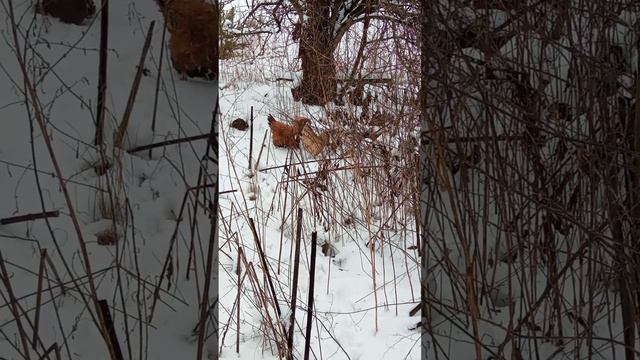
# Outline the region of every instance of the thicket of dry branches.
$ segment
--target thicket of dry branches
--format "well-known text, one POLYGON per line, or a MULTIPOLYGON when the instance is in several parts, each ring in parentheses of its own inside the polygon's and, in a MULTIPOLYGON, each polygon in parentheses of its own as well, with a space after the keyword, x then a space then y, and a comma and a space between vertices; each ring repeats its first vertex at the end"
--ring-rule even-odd
POLYGON ((628 360, 638 356, 637 341, 640 261, 640 126, 638 64, 638 44, 640 24, 633 14, 638 12, 637 1, 461 1, 423 2, 422 45, 423 62, 422 201, 424 232, 423 284, 424 318, 423 352, 429 357, 449 357, 448 343, 456 338, 441 325, 443 319, 464 334, 462 341, 472 342, 476 359, 543 359, 555 352, 569 358, 624 358, 628 360), (487 326, 494 326, 494 336, 488 336, 487 326))

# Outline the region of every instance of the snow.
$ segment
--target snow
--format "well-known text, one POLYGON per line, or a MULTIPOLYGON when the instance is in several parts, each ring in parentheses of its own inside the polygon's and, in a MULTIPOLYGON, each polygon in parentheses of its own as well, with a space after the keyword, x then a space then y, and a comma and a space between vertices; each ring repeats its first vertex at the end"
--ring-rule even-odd
MULTIPOLYGON (((324 257, 318 248, 315 281, 314 314, 321 325, 314 325, 311 342, 312 349, 318 357, 321 345, 324 358, 333 358, 370 359, 419 359, 419 345, 409 350, 419 339, 419 332, 407 330, 418 319, 409 317, 408 313, 418 300, 417 263, 409 267, 415 292, 412 296, 407 274, 399 277, 396 290, 392 289, 390 268, 385 279, 390 304, 394 302, 393 297, 397 293, 399 305, 383 306, 384 302, 379 300, 379 332, 374 331, 373 304, 368 250, 363 246, 366 238, 364 229, 342 234, 324 233, 322 227, 312 225, 311 212, 313 208, 307 197, 300 205, 304 209, 305 223, 304 227, 296 318, 301 330, 306 327, 306 307, 309 282, 308 278, 310 231, 320 231, 319 238, 327 237, 337 244, 340 252, 335 259, 324 257), (328 333, 339 340, 346 353, 345 355, 328 333)), ((267 254, 271 261, 271 272, 283 288, 279 295, 280 299, 290 299, 289 274, 291 263, 289 249, 293 240, 291 220, 280 230, 283 210, 291 217, 292 206, 285 210, 271 208, 280 201, 278 183, 281 179, 282 168, 265 171, 260 170, 284 164, 287 158, 287 150, 273 148, 268 134, 264 150, 259 148, 267 128, 266 115, 275 111, 271 102, 290 104, 292 99, 280 97, 288 93, 277 84, 255 84, 241 94, 223 94, 221 100, 222 117, 220 134, 223 138, 220 167, 221 191, 241 188, 248 199, 247 189, 252 182, 259 191, 256 201, 245 201, 238 192, 221 197, 222 216, 226 218, 241 211, 245 214, 238 220, 239 232, 236 236, 243 240, 243 248, 250 262, 259 263, 247 224, 248 216, 261 223, 259 231, 267 254), (245 170, 248 163, 249 142, 248 133, 224 127, 233 119, 248 113, 247 106, 254 106, 254 162, 258 152, 263 151, 261 162, 250 180, 245 170), (281 235, 283 235, 282 273, 276 272, 281 235), (255 88, 268 91, 250 91, 255 88)), ((236 250, 232 247, 227 256, 221 256, 220 286, 221 304, 220 319, 221 332, 225 331, 236 296, 236 250)), ((251 307, 251 293, 243 294, 241 302, 241 338, 240 359, 262 358, 249 350, 258 347, 262 348, 259 335, 261 330, 247 325, 259 318, 259 311, 251 307)), ((221 353, 221 359, 235 358, 235 322, 232 318, 229 332, 221 353)), ((293 344, 301 344, 305 341, 302 333, 297 330, 293 344)), ((221 238, 227 238, 233 234, 221 232, 221 238)), ((402 257, 397 254, 395 261, 401 263, 402 257)), ((380 255, 376 253, 376 262, 382 262, 380 255)), ((310 163, 308 171, 313 171, 315 165, 310 163)), ((299 345, 295 345, 298 352, 303 348, 299 345)), ((267 360, 270 355, 261 353, 267 360)), ((388 251, 385 260, 390 261, 388 251)))

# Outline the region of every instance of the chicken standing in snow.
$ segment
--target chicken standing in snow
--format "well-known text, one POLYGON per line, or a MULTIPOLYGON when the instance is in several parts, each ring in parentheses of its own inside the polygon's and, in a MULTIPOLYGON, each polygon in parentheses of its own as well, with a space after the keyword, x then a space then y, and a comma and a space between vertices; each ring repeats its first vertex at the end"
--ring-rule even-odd
POLYGON ((293 123, 291 125, 278 121, 270 113, 268 116, 268 123, 272 133, 272 140, 274 145, 278 147, 283 147, 295 149, 299 148, 300 136, 306 124, 309 123, 309 119, 302 117, 294 117, 293 123))

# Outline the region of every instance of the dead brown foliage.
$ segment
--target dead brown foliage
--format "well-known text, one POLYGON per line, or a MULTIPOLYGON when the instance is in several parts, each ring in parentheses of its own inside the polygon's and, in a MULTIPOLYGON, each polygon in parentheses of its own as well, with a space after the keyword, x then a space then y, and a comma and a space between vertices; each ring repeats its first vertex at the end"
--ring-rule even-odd
POLYGON ((164 2, 164 15, 167 29, 171 35, 169 42, 173 67, 180 73, 190 77, 202 77, 208 79, 217 79, 218 75, 218 11, 215 6, 208 3, 195 0, 172 0, 164 2))

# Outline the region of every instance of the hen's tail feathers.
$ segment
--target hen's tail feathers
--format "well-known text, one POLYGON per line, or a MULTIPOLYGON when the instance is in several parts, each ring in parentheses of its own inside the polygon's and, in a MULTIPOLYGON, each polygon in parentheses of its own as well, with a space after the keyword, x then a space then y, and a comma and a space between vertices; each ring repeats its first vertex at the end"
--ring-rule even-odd
POLYGON ((273 123, 274 122, 276 121, 270 113, 268 116, 268 123, 270 127, 273 123))

